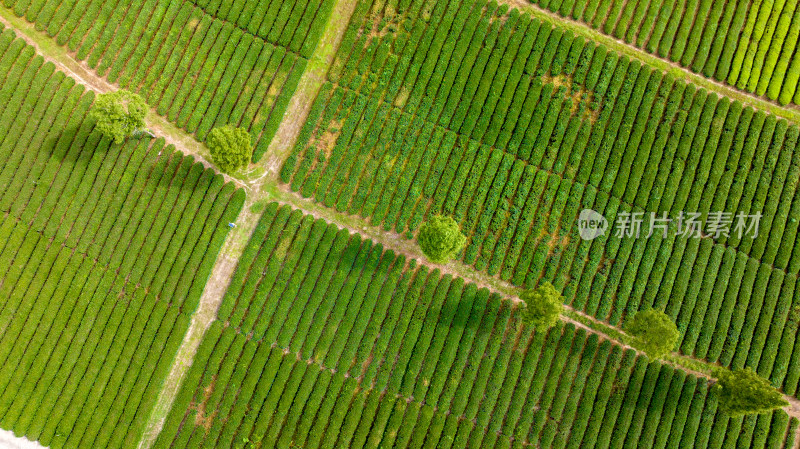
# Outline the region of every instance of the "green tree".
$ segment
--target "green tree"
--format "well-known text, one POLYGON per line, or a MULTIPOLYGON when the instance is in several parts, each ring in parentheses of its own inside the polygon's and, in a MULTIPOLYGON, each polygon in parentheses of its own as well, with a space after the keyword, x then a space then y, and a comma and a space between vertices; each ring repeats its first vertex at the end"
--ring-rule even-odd
POLYGON ((461 232, 458 223, 450 217, 438 215, 433 217, 421 226, 417 239, 420 246, 423 252, 432 262, 439 263, 444 263, 455 257, 464 246, 466 242, 466 238, 461 232))
POLYGON ((548 282, 544 282, 535 289, 523 291, 520 297, 525 303, 525 309, 523 312, 523 320, 537 328, 549 328, 555 325, 558 321, 563 309, 563 296, 557 291, 553 285, 548 282))
POLYGON ((765 413, 788 405, 788 403, 778 391, 765 379, 760 376, 749 367, 732 371, 725 369, 719 369, 715 371, 715 376, 719 379, 714 388, 719 389, 720 408, 730 416, 739 416, 747 414, 754 414, 765 413))
POLYGON ((207 145, 210 150, 213 161, 221 171, 229 173, 246 166, 250 161, 252 157, 253 149, 250 136, 246 129, 242 128, 237 128, 230 124, 212 129, 207 138, 207 145))
POLYGON ((104 135, 112 139, 115 143, 120 144, 127 138, 142 133, 153 135, 145 130, 145 117, 147 109, 147 105, 143 98, 137 94, 124 90, 114 91, 97 95, 89 115, 96 121, 96 129, 104 135))
POLYGON ((652 309, 637 312, 628 324, 626 330, 634 337, 633 346, 644 351, 646 355, 652 359, 658 359, 670 353, 675 347, 679 339, 680 334, 675 324, 664 312, 652 309))

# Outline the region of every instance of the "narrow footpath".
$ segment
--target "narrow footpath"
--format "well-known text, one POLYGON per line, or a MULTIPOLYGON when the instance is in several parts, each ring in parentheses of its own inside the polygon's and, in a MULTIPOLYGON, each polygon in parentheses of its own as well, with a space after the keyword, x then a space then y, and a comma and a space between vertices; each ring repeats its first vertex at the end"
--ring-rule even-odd
MULTIPOLYGON (((260 194, 265 183, 275 183, 283 154, 293 146, 308 115, 312 104, 323 84, 358 0, 337 0, 317 47, 312 55, 266 155, 260 163, 260 170, 266 169, 266 174, 246 182, 236 180, 247 192, 245 204, 235 223, 236 227, 228 234, 201 297, 198 309, 193 315, 190 327, 178 352, 152 412, 138 449, 149 449, 154 443, 165 421, 205 333, 216 317, 219 307, 234 274, 237 264, 261 217, 251 211, 251 206, 264 199, 260 194)), ((184 153, 192 154, 204 161, 208 160, 205 147, 182 130, 167 122, 166 126, 157 120, 167 121, 153 113, 153 121, 148 116, 148 125, 158 134, 159 130, 170 130, 168 142, 184 153), (184 144, 188 139, 189 145, 184 144)))

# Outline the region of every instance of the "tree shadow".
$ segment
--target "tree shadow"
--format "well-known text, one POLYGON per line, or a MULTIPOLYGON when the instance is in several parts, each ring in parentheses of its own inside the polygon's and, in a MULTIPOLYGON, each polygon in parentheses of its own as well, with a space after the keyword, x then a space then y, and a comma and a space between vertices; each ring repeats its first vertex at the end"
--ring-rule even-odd
POLYGON ((78 124, 74 123, 60 130, 50 132, 42 145, 41 150, 45 152, 63 164, 66 163, 76 165, 88 165, 98 150, 107 151, 109 141, 98 134, 91 131, 92 127, 85 121, 78 124))
MULTIPOLYGON (((78 123, 72 123, 63 129, 51 131, 44 140, 39 151, 61 164, 76 167, 94 167, 99 172, 115 170, 125 176, 134 176, 142 170, 149 172, 147 184, 152 188, 178 188, 184 190, 207 189, 215 181, 214 170, 207 170, 203 164, 169 146, 145 136, 127 138, 122 144, 117 144, 94 129, 95 124, 92 119, 87 118, 78 123)), ((221 176, 219 182, 223 182, 221 176)))

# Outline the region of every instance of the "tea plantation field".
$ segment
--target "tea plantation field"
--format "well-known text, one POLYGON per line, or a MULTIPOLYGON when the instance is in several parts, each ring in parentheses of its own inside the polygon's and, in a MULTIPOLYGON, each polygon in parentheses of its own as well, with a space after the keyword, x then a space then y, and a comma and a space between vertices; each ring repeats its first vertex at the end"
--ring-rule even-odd
POLYGON ((662 1, 620 2, 605 0, 535 0, 535 4, 565 17, 583 22, 595 29, 698 72, 760 96, 764 95, 783 104, 800 102, 800 52, 797 45, 800 32, 800 10, 795 0, 719 1, 673 0, 662 1))
POLYGON ((787 436, 788 416, 783 412, 734 420, 717 414, 715 393, 705 381, 657 362, 651 362, 570 324, 538 332, 520 323, 518 308, 487 290, 417 264, 325 222, 273 202, 267 208, 235 272, 216 321, 205 338, 155 448, 245 447, 402 447, 425 448, 476 447, 501 448, 534 446, 563 448, 608 447, 734 447, 782 447, 787 436))
POLYGON ((527 1, 511 0, 0 0, 0 426, 38 449, 327 448, 461 449, 800 448, 800 190, 800 125, 759 108, 791 118, 800 103, 800 8, 796 0, 712 1, 535 0, 536 18, 527 1), (752 367, 789 405, 734 417, 724 410, 724 372, 752 367), (115 144, 98 114, 100 93, 124 89, 143 97, 146 123, 115 144), (638 311, 662 310, 677 328, 677 342, 665 357, 648 357, 629 327, 638 311), (437 215, 452 218, 467 241, 452 259, 437 264, 421 245, 420 230, 437 215), (527 291, 550 282, 565 304, 551 328, 525 320, 527 291), (224 124, 251 139, 240 170, 227 170, 209 147, 224 124), (713 232, 711 214, 759 216, 757 233, 713 232), (653 54, 740 90, 735 91, 677 68, 666 73, 653 66, 653 54), (588 208, 606 221, 605 233, 587 238, 582 219, 588 208), (635 214, 645 217, 641 235, 623 235, 616 227, 635 214), (699 212, 698 236, 674 218, 699 212), (662 230, 647 234, 650 215, 673 219, 662 230))
POLYGON ((94 97, 37 54, 7 29, 0 34, 0 159, 2 191, 0 198, 0 358, 0 426, 52 447, 131 447, 139 440, 143 427, 186 330, 228 230, 227 223, 237 215, 244 199, 243 192, 200 164, 158 141, 132 141, 120 147, 92 132, 93 123, 85 117, 94 97))
POLYGON ((330 76, 315 103, 295 150, 282 169, 282 179, 297 191, 337 210, 368 217, 373 224, 412 234, 426 218, 439 213, 454 217, 469 240, 462 261, 520 286, 531 287, 546 279, 562 290, 571 306, 616 325, 640 308, 663 308, 679 325, 682 352, 733 367, 751 366, 794 395, 800 376, 800 341, 789 313, 800 301, 796 287, 799 268, 797 246, 798 183, 797 126, 705 91, 502 6, 467 0, 454 9, 438 3, 429 11, 411 6, 402 16, 388 6, 377 10, 371 1, 360 1, 330 76), (602 212, 611 223, 622 212, 667 212, 672 218, 682 211, 763 211, 758 238, 692 238, 674 235, 623 239, 607 235, 589 242, 579 239, 576 218, 584 207, 602 212))

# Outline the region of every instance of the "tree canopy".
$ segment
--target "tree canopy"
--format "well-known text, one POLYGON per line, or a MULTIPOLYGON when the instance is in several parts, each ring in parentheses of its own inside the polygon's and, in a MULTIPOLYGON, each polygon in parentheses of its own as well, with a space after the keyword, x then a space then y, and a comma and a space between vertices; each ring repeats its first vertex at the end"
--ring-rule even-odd
POLYGON ((721 409, 731 416, 738 416, 749 414, 765 413, 789 404, 783 397, 780 392, 771 385, 768 380, 763 378, 750 368, 745 368, 732 371, 725 369, 719 369, 714 373, 719 380, 715 386, 720 392, 719 397, 721 409))
POLYGON ((104 135, 113 139, 115 143, 120 144, 127 138, 144 129, 145 125, 144 119, 147 111, 147 105, 143 98, 137 94, 124 90, 100 94, 96 98, 89 115, 96 121, 96 129, 104 135))
POLYGON ((438 215, 431 218, 421 226, 417 239, 421 249, 428 259, 436 263, 444 263, 455 257, 464 246, 466 242, 466 237, 462 234, 458 223, 450 217, 438 215))
POLYGON ((523 312, 523 320, 528 323, 538 328, 549 328, 557 323, 563 310, 563 297, 550 282, 544 282, 535 289, 523 291, 520 297, 524 302, 526 306, 523 312))
POLYGON ((653 359, 658 359, 663 357, 673 351, 680 337, 680 334, 675 324, 664 312, 652 309, 637 312, 627 326, 626 330, 634 337, 633 346, 644 351, 647 356, 653 359))
POLYGON ((207 145, 211 153, 213 161, 221 171, 228 173, 232 172, 247 165, 250 161, 252 157, 253 149, 250 136, 246 129, 242 128, 237 128, 232 125, 225 125, 225 126, 214 128, 209 134, 207 140, 207 145))

